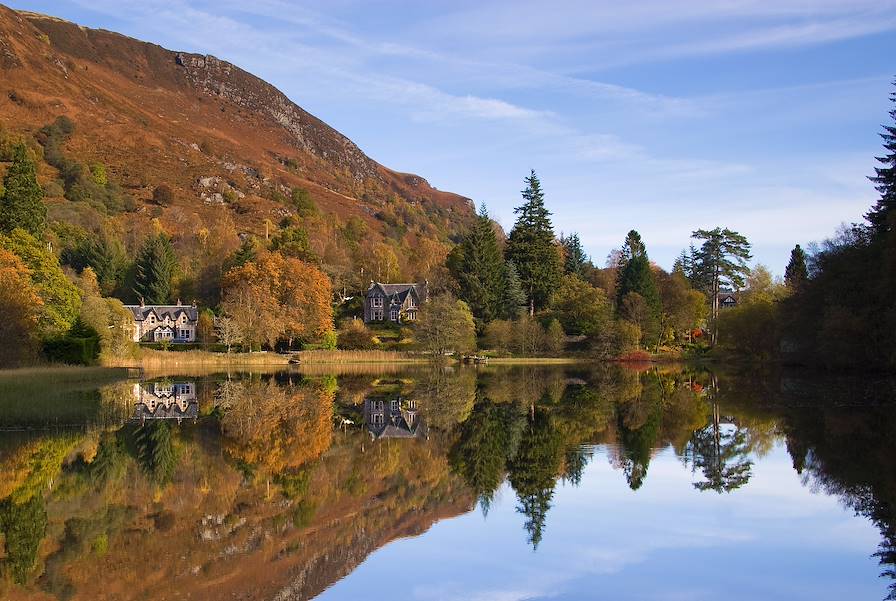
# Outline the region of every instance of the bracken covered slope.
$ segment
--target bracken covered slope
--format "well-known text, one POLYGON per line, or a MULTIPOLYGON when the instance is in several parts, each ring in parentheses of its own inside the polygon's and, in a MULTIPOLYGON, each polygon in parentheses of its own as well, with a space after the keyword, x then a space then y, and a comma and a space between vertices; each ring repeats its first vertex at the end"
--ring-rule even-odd
MULTIPOLYGON (((354 215, 365 220, 376 235, 384 234, 397 219, 382 215, 414 215, 416 233, 404 234, 446 239, 464 226, 473 214, 473 204, 468 198, 434 189, 421 177, 391 171, 368 157, 350 140, 294 103, 275 87, 236 66, 213 57, 177 52, 104 30, 95 30, 49 16, 15 11, 0 5, 0 123, 13 133, 29 135, 61 114, 75 122, 75 131, 64 150, 85 162, 103 162, 111 179, 132 194, 139 208, 129 221, 135 224, 157 218, 170 229, 185 219, 203 220, 215 212, 230 211, 239 233, 263 233, 266 221, 275 223, 290 212, 277 197, 296 187, 307 189, 323 213, 345 219, 354 215), (148 207, 155 185, 169 184, 175 196, 168 207, 148 207), (232 192, 225 202, 221 195, 222 187, 232 192)), ((45 182, 58 176, 45 164, 40 173, 45 182)))

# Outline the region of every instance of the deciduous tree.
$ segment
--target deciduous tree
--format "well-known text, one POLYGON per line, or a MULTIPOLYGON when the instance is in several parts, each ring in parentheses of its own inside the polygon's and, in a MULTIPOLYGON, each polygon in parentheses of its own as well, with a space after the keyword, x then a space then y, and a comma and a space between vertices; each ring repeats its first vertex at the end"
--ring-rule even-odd
POLYGON ((416 337, 419 344, 425 349, 437 356, 441 356, 449 352, 463 353, 475 351, 476 345, 476 338, 475 327, 472 314, 467 304, 447 294, 443 294, 422 305, 419 314, 416 337))

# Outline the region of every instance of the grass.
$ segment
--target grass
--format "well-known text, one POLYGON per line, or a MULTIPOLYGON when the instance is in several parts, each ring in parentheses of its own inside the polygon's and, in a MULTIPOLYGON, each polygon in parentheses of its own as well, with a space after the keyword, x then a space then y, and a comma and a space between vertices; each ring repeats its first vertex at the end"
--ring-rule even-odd
POLYGON ((361 363, 403 363, 418 364, 430 362, 429 357, 423 355, 399 351, 359 350, 350 351, 342 350, 327 351, 323 350, 316 351, 303 351, 296 354, 302 365, 313 364, 338 364, 361 363))
POLYGON ((493 358, 488 358, 488 365, 561 365, 578 364, 593 361, 593 359, 578 357, 497 357, 493 358))
POLYGON ((288 365, 290 356, 269 352, 245 353, 218 353, 199 350, 181 351, 164 351, 142 348, 137 359, 130 360, 123 360, 116 363, 122 366, 140 366, 147 369, 200 366, 238 366, 288 365))

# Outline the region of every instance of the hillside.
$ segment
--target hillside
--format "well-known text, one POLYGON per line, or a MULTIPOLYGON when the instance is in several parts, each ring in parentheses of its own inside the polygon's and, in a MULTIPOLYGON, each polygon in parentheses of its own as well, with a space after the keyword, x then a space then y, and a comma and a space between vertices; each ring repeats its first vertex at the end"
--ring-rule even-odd
POLYGON ((196 238, 211 237, 224 246, 206 252, 229 252, 248 234, 264 238, 278 228, 301 222, 317 262, 332 276, 335 286, 360 286, 370 277, 425 277, 443 258, 450 240, 474 215, 472 200, 435 189, 419 176, 395 172, 374 161, 345 136, 302 109, 273 86, 231 64, 213 57, 177 52, 108 31, 88 29, 56 18, 0 7, 0 123, 9 134, 22 137, 40 152, 34 134, 62 114, 74 122, 74 132, 61 145, 65 156, 87 166, 99 165, 124 201, 115 203, 75 202, 59 169, 45 162, 39 166, 51 220, 64 221, 88 232, 115 231, 130 252, 151 229, 160 227, 171 235, 185 264, 197 259, 196 238), (288 201, 295 190, 306 190, 316 210, 303 214, 288 201), (155 187, 169 185, 172 197, 162 202, 152 200, 155 187))

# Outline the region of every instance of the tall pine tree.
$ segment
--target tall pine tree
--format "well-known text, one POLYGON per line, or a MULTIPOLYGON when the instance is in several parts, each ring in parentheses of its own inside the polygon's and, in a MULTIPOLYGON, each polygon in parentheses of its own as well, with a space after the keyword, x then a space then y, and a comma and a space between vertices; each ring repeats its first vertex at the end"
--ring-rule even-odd
POLYGON ((530 314, 534 314, 535 310, 546 306, 562 274, 560 254, 554 242, 555 238, 549 213, 544 205, 544 196, 539 179, 533 170, 525 180, 527 188, 521 192, 525 203, 514 211, 519 216, 511 232, 506 249, 506 258, 515 265, 528 300, 530 314))
POLYGON ((574 232, 568 236, 561 236, 560 241, 564 254, 564 273, 571 274, 584 278, 586 266, 589 260, 582 246, 578 233, 574 232))
POLYGON ((136 266, 134 292, 143 303, 161 305, 169 303, 172 295, 173 282, 177 269, 177 259, 170 240, 165 234, 160 233, 147 239, 142 248, 136 262, 136 266))
POLYGON ((718 337, 717 325, 719 309, 719 292, 723 286, 728 286, 736 290, 744 287, 746 277, 750 271, 745 262, 751 258, 750 251, 751 245, 743 235, 729 229, 717 227, 712 230, 697 230, 692 233, 692 238, 705 241, 694 255, 694 279, 704 286, 703 291, 710 297, 712 325, 711 343, 716 344, 718 337))
POLYGON ((802 290, 808 278, 808 272, 806 258, 806 253, 798 243, 791 252, 790 259, 785 271, 785 282, 789 289, 794 292, 798 292, 802 290))
POLYGON ((474 316, 481 321, 488 322, 500 316, 502 295, 506 277, 505 273, 506 267, 492 221, 483 205, 475 223, 460 245, 453 250, 448 261, 449 270, 458 284, 460 298, 468 304, 474 316))
POLYGON ((13 148, 12 162, 3 179, 3 193, 0 197, 0 230, 8 233, 18 227, 37 237, 41 236, 45 228, 47 211, 43 201, 43 191, 37 181, 35 164, 28 155, 25 145, 20 143, 13 148))
MULTIPOLYGON (((874 229, 878 234, 893 230, 896 226, 894 219, 896 207, 896 107, 888 113, 894 121, 894 125, 884 125, 882 135, 885 154, 876 160, 884 166, 875 168, 876 174, 870 178, 881 196, 877 203, 866 216, 874 229)), ((890 94, 891 101, 896 105, 896 91, 890 94)))

